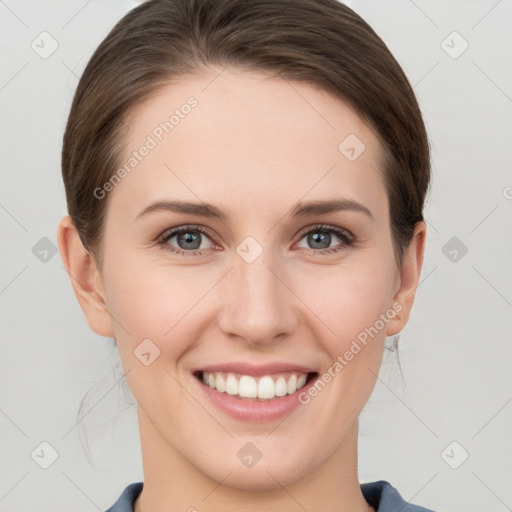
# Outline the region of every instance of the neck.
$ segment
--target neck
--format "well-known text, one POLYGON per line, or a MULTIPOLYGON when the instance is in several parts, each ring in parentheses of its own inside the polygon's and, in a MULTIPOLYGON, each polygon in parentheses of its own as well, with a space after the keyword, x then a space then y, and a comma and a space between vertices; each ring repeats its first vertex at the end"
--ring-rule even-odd
POLYGON ((139 407, 138 411, 144 474, 144 488, 135 503, 134 512, 166 512, 170 510, 180 510, 192 512, 240 512, 254 512, 264 510, 277 510, 284 512, 311 510, 318 512, 366 512, 375 511, 368 504, 362 495, 357 475, 357 439, 358 427, 356 422, 339 447, 327 461, 304 478, 284 487, 276 483, 276 489, 254 490, 246 490, 228 486, 229 474, 221 484, 199 470, 164 440, 139 407))

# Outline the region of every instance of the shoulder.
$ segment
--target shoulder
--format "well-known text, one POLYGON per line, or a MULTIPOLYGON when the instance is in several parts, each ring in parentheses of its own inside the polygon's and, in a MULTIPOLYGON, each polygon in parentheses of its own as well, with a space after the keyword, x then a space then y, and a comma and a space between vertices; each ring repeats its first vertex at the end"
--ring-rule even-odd
POLYGON ((143 486, 143 482, 137 482, 129 485, 124 489, 122 493, 118 499, 106 512, 133 512, 133 508, 135 501, 139 495, 142 490, 143 486))
POLYGON ((361 484, 361 490, 367 502, 374 507, 377 512, 393 512, 397 511, 404 512, 435 512, 429 509, 416 505, 412 504, 404 500, 395 487, 386 481, 381 480, 375 482, 365 483, 361 484))

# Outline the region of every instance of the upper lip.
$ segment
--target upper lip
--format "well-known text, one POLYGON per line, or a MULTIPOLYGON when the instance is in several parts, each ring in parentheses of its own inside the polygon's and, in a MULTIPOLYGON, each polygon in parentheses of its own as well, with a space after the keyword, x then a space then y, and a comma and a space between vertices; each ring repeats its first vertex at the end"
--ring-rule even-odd
POLYGON ((194 369, 194 373, 200 371, 210 373, 216 372, 235 373, 244 375, 248 375, 256 377, 286 372, 307 373, 312 373, 316 370, 301 365, 290 363, 273 362, 264 364, 252 364, 244 362, 234 362, 230 363, 225 363, 206 366, 194 369))

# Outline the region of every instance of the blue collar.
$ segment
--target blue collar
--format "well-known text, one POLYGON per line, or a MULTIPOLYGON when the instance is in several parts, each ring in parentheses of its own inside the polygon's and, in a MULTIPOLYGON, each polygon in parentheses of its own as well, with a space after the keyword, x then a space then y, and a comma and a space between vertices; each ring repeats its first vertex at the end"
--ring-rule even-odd
MULTIPOLYGON (((376 482, 364 483, 360 485, 362 493, 368 503, 375 508, 376 512, 433 512, 432 510, 417 506, 409 503, 404 500, 393 486, 386 481, 381 480, 376 482)), ((135 501, 141 492, 143 487, 143 482, 137 482, 127 486, 113 506, 105 512, 133 512, 133 508, 135 501)))

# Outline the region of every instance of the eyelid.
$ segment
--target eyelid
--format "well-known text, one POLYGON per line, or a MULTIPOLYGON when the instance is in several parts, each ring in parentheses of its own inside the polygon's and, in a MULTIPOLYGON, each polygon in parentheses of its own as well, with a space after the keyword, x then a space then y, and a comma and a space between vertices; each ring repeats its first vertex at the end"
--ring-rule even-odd
POLYGON ((337 232, 344 235, 351 240, 355 240, 357 238, 350 231, 344 228, 337 226, 326 224, 313 224, 306 227, 299 231, 298 236, 302 237, 307 234, 311 232, 316 230, 320 231, 337 232))
POLYGON ((210 229, 206 227, 201 225, 191 224, 183 224, 169 228, 165 230, 154 239, 154 241, 162 241, 178 234, 184 231, 197 231, 207 235, 210 239, 214 237, 213 233, 210 229))

